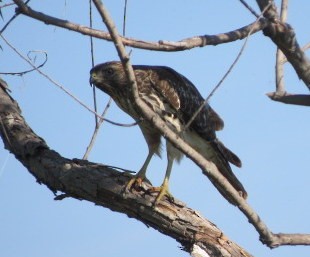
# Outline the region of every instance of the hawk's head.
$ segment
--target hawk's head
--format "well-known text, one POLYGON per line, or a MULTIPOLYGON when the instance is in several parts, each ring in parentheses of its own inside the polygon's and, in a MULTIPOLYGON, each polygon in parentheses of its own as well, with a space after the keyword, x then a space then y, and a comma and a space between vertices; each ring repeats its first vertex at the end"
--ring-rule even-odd
POLYGON ((113 97, 118 92, 123 91, 124 87, 126 87, 127 83, 127 78, 123 69, 122 63, 118 62, 108 62, 101 64, 97 65, 90 70, 90 83, 94 85, 106 93, 113 97))

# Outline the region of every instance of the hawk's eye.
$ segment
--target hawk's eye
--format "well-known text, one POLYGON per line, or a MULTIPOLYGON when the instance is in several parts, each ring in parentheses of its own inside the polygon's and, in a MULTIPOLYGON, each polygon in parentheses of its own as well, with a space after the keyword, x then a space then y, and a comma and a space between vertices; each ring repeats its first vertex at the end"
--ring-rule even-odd
POLYGON ((104 70, 104 75, 109 76, 113 75, 114 74, 114 70, 112 68, 108 68, 104 70))

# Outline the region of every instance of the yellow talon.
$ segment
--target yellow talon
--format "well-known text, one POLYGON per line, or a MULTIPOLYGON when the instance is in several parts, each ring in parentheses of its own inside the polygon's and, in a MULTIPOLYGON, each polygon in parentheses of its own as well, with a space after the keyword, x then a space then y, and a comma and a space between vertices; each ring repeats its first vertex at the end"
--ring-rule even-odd
POLYGON ((153 206, 156 206, 162 199, 165 195, 167 197, 169 201, 174 202, 174 198, 170 192, 169 193, 168 181, 164 180, 163 184, 159 187, 153 187, 147 191, 151 192, 150 193, 158 192, 158 194, 153 204, 153 206))
POLYGON ((127 184, 124 191, 127 192, 125 191, 130 191, 131 188, 134 187, 136 188, 141 187, 142 183, 144 179, 142 177, 138 177, 136 176, 132 178, 131 178, 127 184))

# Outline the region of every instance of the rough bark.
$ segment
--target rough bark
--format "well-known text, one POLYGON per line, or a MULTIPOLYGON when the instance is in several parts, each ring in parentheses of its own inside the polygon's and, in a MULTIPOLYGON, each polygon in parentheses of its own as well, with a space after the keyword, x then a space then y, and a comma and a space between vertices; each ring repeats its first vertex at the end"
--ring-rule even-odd
POLYGON ((156 197, 148 193, 149 184, 144 183, 141 190, 123 193, 123 190, 131 175, 125 172, 120 172, 108 166, 103 165, 77 159, 68 159, 63 157, 55 151, 50 149, 42 138, 35 134, 22 117, 20 108, 14 99, 8 95, 5 86, 1 84, 0 93, 0 134, 6 147, 26 168, 40 183, 44 184, 55 193, 63 192, 54 199, 60 200, 66 197, 72 197, 77 199, 90 201, 96 204, 125 214, 129 217, 134 218, 155 229, 175 239, 182 244, 183 248, 194 256, 252 256, 226 237, 216 225, 201 216, 198 212, 187 207, 180 201, 169 202, 167 199, 162 201, 154 208, 152 204, 156 197), (200 251, 204 255, 199 255, 200 251))

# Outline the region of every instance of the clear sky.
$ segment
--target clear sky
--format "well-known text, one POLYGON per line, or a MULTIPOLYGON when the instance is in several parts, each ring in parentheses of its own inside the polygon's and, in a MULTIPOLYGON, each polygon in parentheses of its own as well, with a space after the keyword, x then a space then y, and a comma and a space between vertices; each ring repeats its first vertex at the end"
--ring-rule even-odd
MULTIPOLYGON (((243 167, 233 169, 248 191, 250 203, 273 232, 294 233, 310 233, 309 183, 310 179, 309 165, 310 115, 306 107, 290 106, 270 101, 264 94, 274 90, 275 45, 260 32, 251 37, 241 59, 231 74, 212 98, 210 104, 225 120, 225 128, 217 136, 243 160, 243 167)), ((189 255, 180 250, 177 242, 125 215, 113 212, 88 202, 69 199, 54 201, 54 195, 43 185, 39 185, 21 164, 0 144, 0 257, 65 257, 133 256, 137 257, 174 256, 182 257, 189 255)), ((51 148, 68 158, 82 158, 94 128, 94 118, 92 114, 36 72, 23 76, 1 76, 10 86, 13 96, 18 102, 28 123, 39 136, 43 137, 51 148)), ((213 34, 229 31, 253 22, 255 18, 237 1, 182 1, 178 0, 160 1, 129 1, 126 32, 127 36, 151 41, 164 40, 178 40, 196 35, 213 34)), ((92 107, 92 90, 88 83, 91 62, 89 41, 87 37, 20 16, 9 27, 3 35, 25 56, 31 50, 47 51, 48 61, 42 70, 69 90, 86 104, 92 107)), ((230 238, 255 256, 284 257, 309 257, 310 247, 283 247, 271 250, 260 243, 257 233, 238 209, 226 202, 197 167, 186 157, 180 165, 175 165, 171 177, 170 188, 175 197, 183 201, 214 223, 230 238)), ((133 64, 162 65, 170 66, 190 79, 205 97, 221 78, 233 61, 244 41, 229 44, 212 46, 176 53, 152 52, 129 48, 133 64)), ((125 128, 104 124, 88 160, 134 170, 138 170, 147 154, 147 148, 141 133, 137 127, 125 128)), ((64 19, 88 25, 88 1, 40 1, 32 0, 30 5, 36 9, 64 19)), ((308 16, 310 5, 308 0, 290 1, 288 22, 295 28, 300 45, 308 44, 310 22, 308 16)), ((1 72, 15 72, 30 68, 4 42, 0 41, 2 48, 0 62, 1 72)), ((95 63, 118 59, 113 45, 109 42, 95 40, 95 63)), ((299 80, 290 65, 285 65, 285 80, 288 92, 309 94, 308 90, 299 80)), ((165 158, 154 158, 149 168, 148 175, 154 185, 159 185, 163 179, 166 162, 165 158)), ((104 1, 121 32, 124 1, 104 1)), ((107 116, 117 122, 130 123, 131 119, 113 104, 107 116)), ((9 7, 2 10, 3 15, 2 26, 11 16, 15 7, 9 7)), ((99 111, 103 109, 109 97, 98 91, 99 111)), ((94 23, 95 28, 106 30, 99 17, 95 14, 94 23)), ((40 63, 42 56, 36 55, 36 64, 40 63)), ((249 2, 257 11, 255 0, 249 2)), ((2 1, 1 5, 10 2, 2 1)))

